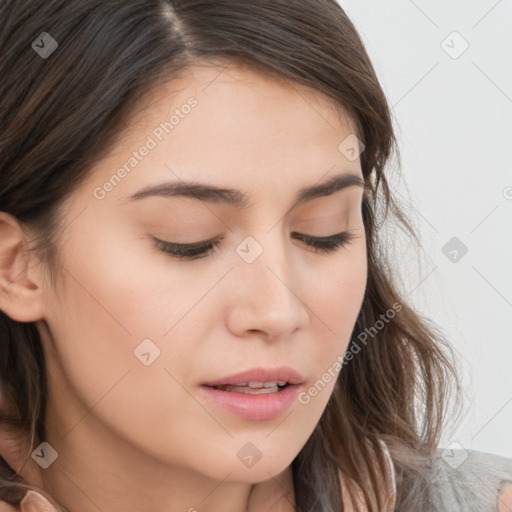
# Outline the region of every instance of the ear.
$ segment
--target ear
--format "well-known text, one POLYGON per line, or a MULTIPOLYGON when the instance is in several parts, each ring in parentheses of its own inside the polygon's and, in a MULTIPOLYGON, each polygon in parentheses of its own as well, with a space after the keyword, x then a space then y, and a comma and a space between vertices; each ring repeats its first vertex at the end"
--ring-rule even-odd
POLYGON ((12 319, 21 322, 34 322, 43 318, 43 307, 44 303, 42 295, 43 291, 40 280, 40 263, 34 255, 27 250, 28 245, 26 240, 26 236, 19 222, 11 215, 0 211, 0 309, 12 319))

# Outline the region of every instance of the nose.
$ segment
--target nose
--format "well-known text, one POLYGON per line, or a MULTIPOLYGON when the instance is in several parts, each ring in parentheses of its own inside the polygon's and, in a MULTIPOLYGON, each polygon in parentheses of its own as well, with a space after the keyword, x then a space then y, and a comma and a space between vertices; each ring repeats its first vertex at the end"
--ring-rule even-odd
POLYGON ((305 283, 312 281, 307 276, 301 275, 301 269, 294 267, 287 256, 284 242, 278 242, 275 237, 267 237, 267 241, 260 255, 250 263, 242 258, 236 262, 235 269, 231 272, 232 286, 231 301, 232 305, 227 321, 229 330, 235 335, 243 338, 254 337, 255 333, 261 333, 264 337, 276 340, 289 337, 293 332, 306 326, 310 317, 308 311, 305 283))

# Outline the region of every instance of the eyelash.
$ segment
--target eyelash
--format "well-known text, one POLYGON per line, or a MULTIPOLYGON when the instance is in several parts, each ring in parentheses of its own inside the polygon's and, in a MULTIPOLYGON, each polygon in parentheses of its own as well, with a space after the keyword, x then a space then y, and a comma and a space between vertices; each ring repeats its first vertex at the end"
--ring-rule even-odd
MULTIPOLYGON (((222 238, 204 243, 192 244, 177 244, 160 240, 155 237, 153 237, 158 249, 176 258, 192 260, 202 258, 217 249, 222 238)), ((294 232, 292 234, 294 238, 304 241, 308 246, 313 248, 317 253, 331 253, 349 244, 349 242, 358 236, 352 231, 346 231, 327 237, 314 237, 294 232)))

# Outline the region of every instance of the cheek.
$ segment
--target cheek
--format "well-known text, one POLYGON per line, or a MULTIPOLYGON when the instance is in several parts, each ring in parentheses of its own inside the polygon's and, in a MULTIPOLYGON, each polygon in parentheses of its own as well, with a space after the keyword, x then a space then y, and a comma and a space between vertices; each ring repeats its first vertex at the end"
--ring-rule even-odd
POLYGON ((325 334, 324 338, 325 343, 321 344, 323 354, 332 358, 345 351, 351 334, 362 304, 366 287, 367 273, 366 251, 360 245, 349 257, 341 258, 327 273, 315 275, 315 286, 311 288, 311 306, 317 314, 317 320, 325 334))
POLYGON ((308 363, 311 369, 311 378, 298 398, 299 408, 306 412, 308 416, 318 421, 331 395, 338 377, 356 320, 361 308, 366 287, 367 273, 366 252, 363 246, 359 245, 348 257, 341 258, 329 272, 316 274, 316 285, 308 296, 311 308, 317 314, 312 316, 316 327, 304 352, 308 353, 308 363))
MULTIPOLYGON (((200 436, 205 414, 179 383, 186 383, 186 368, 194 368, 194 351, 189 350, 194 337, 201 339, 195 323, 190 322, 186 315, 193 305, 186 297, 198 298, 204 292, 204 287, 186 294, 180 279, 176 279, 178 290, 162 286, 162 274, 137 264, 137 258, 128 252, 108 250, 108 245, 96 242, 103 249, 95 251, 91 245, 87 251, 87 265, 73 264, 72 257, 64 264, 68 270, 58 308, 48 321, 53 339, 48 345, 48 379, 52 397, 52 409, 58 411, 60 434, 71 432, 71 436, 79 436, 98 420, 118 439, 123 439, 135 447, 158 458, 164 454, 180 460, 187 460, 193 440, 200 436), (182 418, 196 418, 196 422, 185 422, 182 418), (189 351, 185 350, 188 341, 189 351)), ((106 435, 97 443, 109 443, 106 435)))
POLYGON ((310 369, 310 378, 297 397, 297 403, 295 407, 297 412, 297 421, 306 432, 311 433, 322 415, 332 394, 337 379, 342 368, 344 356, 358 315, 362 304, 366 283, 366 263, 364 258, 353 262, 346 261, 343 269, 331 274, 323 283, 317 283, 315 296, 311 298, 311 308, 319 314, 315 321, 316 328, 308 339, 308 346, 302 351, 310 369))
MULTIPOLYGON (((171 312, 180 313, 179 301, 172 303, 169 299, 175 295, 170 289, 165 296, 154 292, 156 283, 161 277, 137 251, 137 245, 120 241, 98 229, 95 235, 79 228, 80 238, 68 241, 63 257, 63 283, 61 288, 53 294, 55 298, 47 319, 53 341, 47 342, 50 386, 52 379, 58 393, 68 386, 87 410, 110 390, 113 396, 123 388, 131 403, 138 397, 137 378, 148 379, 148 370, 136 356, 133 351, 146 339, 153 339, 156 349, 149 343, 150 356, 154 357, 156 350, 163 349, 162 336, 176 320, 171 312)), ((70 408, 70 424, 75 421, 81 412, 70 408)), ((152 385, 162 389, 162 384, 153 380, 152 385)))

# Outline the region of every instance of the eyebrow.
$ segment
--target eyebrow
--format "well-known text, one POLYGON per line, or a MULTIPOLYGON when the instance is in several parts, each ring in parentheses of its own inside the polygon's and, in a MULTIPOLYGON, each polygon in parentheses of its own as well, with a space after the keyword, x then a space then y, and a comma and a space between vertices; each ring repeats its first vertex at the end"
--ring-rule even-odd
MULTIPOLYGON (((217 187, 192 181, 193 182, 171 182, 148 186, 128 197, 128 201, 139 200, 148 197, 156 196, 169 197, 189 197, 213 203, 225 204, 241 210, 246 209, 249 205, 247 194, 235 189, 217 187)), ((300 189, 291 208, 293 208, 315 198, 329 196, 338 191, 354 186, 367 190, 371 189, 371 185, 367 184, 358 176, 351 173, 342 173, 334 176, 325 182, 300 189)))

